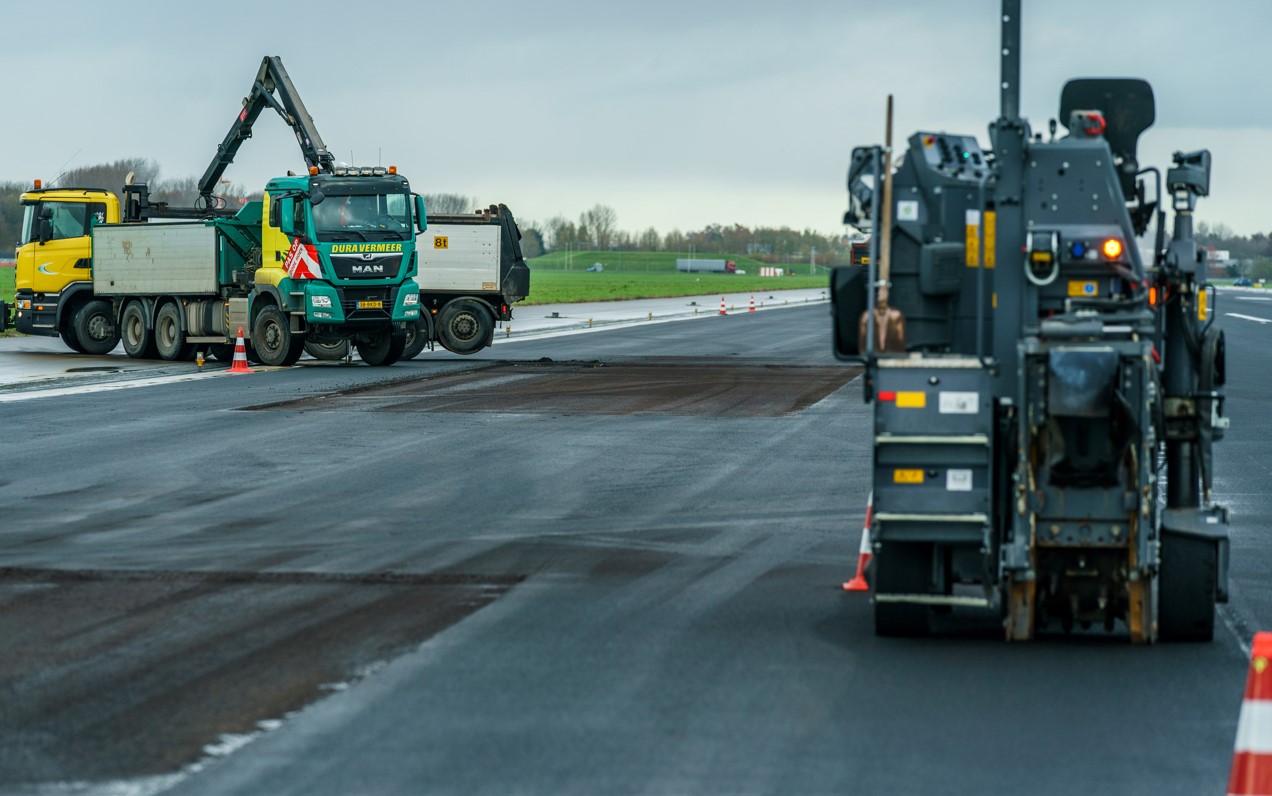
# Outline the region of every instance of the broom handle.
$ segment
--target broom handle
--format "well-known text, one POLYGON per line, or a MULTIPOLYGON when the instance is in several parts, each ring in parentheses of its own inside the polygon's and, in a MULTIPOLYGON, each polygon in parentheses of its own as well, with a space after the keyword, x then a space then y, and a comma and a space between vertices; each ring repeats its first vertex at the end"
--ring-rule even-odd
POLYGON ((887 98, 885 142, 885 155, 881 221, 879 230, 880 238, 878 279, 881 286, 879 290, 879 304, 886 309, 888 302, 888 286, 890 278, 891 233, 892 229, 892 196, 893 190, 892 157, 893 97, 890 93, 887 98))

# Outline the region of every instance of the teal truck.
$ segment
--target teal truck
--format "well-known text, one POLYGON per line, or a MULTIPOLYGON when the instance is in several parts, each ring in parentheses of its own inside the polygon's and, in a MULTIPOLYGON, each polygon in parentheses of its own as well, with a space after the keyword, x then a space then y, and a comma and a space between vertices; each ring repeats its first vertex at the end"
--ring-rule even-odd
POLYGON ((201 347, 219 359, 229 359, 240 328, 255 360, 268 365, 294 365, 308 341, 318 345, 352 345, 368 365, 389 365, 398 360, 420 316, 415 244, 417 232, 425 230, 425 207, 403 176, 377 167, 282 177, 269 180, 262 201, 248 202, 234 213, 190 221, 135 223, 155 211, 143 184, 125 186, 125 223, 94 225, 91 234, 93 296, 97 302, 109 302, 108 317, 113 318, 126 354, 136 358, 188 359, 201 347))

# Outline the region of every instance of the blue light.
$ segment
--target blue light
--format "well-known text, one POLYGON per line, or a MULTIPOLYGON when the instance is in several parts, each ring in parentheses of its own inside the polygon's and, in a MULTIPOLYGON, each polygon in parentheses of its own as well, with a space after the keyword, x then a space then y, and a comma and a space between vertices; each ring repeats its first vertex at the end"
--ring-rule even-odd
POLYGON ((1084 257, 1087 249, 1085 243, 1081 242, 1074 242, 1071 246, 1071 254, 1073 258, 1078 259, 1084 257))

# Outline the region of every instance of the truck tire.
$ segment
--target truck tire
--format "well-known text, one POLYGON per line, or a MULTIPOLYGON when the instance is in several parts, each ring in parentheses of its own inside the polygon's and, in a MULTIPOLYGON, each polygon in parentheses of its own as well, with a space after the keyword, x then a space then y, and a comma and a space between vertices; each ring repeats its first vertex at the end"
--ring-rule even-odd
POLYGON ((277 306, 270 305, 263 308, 257 315, 253 324, 252 339, 256 354, 262 364, 269 366, 289 367, 296 364, 304 350, 304 339, 291 332, 288 319, 277 306))
POLYGON ((78 344, 71 347, 83 353, 95 355, 104 355, 113 350, 120 342, 119 332, 115 322, 111 302, 101 299, 93 299, 84 303, 72 316, 70 327, 71 333, 78 344))
POLYGON ((156 352, 153 336, 146 326, 146 318, 144 306, 138 301, 132 301, 125 306, 121 314, 120 327, 121 342, 128 356, 135 359, 152 359, 156 357, 156 352))
POLYGON ((85 349, 80 343, 71 323, 68 321, 59 332, 59 335, 65 344, 74 351, 78 353, 86 353, 85 349))
POLYGON ((356 347, 359 355, 363 361, 372 366, 386 366, 394 364, 401 358, 406 342, 406 335, 402 333, 385 333, 376 336, 370 342, 357 342, 356 347))
POLYGON ((157 312, 153 334, 155 349, 160 359, 168 361, 184 361, 189 359, 194 352, 193 347, 185 342, 185 337, 181 323, 181 311, 179 306, 172 302, 165 302, 157 312))
POLYGON ((1159 589, 1159 636, 1164 641, 1212 641, 1214 632, 1216 585, 1216 542, 1172 533, 1162 535, 1160 552, 1159 589))
POLYGON ((349 355, 350 346, 348 340, 340 340, 334 343, 320 342, 306 339, 304 343, 304 350, 316 359, 326 361, 342 361, 349 355))
POLYGON ((932 545, 923 543, 885 543, 873 556, 875 601, 874 606, 876 635, 887 637, 917 637, 929 634, 930 605, 880 601, 878 596, 892 594, 926 594, 931 592, 932 545))
POLYGON ((480 302, 470 299, 458 299, 446 305, 438 315, 438 339, 446 349, 456 354, 469 355, 477 352, 489 344, 494 330, 494 320, 489 310, 480 302))
POLYGON ((407 360, 413 359, 421 353, 429 343, 432 336, 430 318, 422 311, 421 316, 415 325, 409 327, 406 336, 405 348, 400 359, 407 360))

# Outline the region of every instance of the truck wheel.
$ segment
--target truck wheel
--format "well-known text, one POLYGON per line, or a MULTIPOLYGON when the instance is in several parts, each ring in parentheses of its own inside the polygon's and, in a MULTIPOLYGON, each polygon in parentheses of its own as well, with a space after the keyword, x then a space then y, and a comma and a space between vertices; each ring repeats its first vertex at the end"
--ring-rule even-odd
POLYGON ((340 340, 333 343, 315 341, 306 339, 304 343, 304 350, 316 359, 326 361, 342 361, 349 355, 349 342, 345 340, 340 340))
POLYGON ((409 326, 406 335, 404 348, 401 359, 406 360, 413 359, 422 352, 429 342, 431 337, 431 325, 428 318, 423 314, 427 310, 421 310, 421 317, 416 324, 409 326))
POLYGON ((119 344, 120 338, 115 322, 111 302, 101 299, 93 299, 83 304, 74 314, 71 320, 70 329, 79 344, 71 346, 84 353, 96 355, 103 355, 109 353, 119 344))
POLYGON ((402 333, 390 334, 386 333, 375 336, 370 342, 357 342, 356 347, 359 355, 363 361, 372 366, 386 366, 394 364, 401 358, 406 342, 406 335, 402 333))
POLYGON ((475 353, 488 345, 494 330, 494 321, 488 309, 479 302, 469 299, 460 299, 447 304, 438 315, 438 339, 446 349, 456 354, 467 355, 475 353))
POLYGON ((180 307, 171 301, 162 305, 156 315, 154 334, 154 345, 159 357, 167 361, 182 361, 188 359, 193 352, 193 347, 186 344, 181 326, 180 307))
POLYGON ((874 554, 875 635, 890 637, 911 637, 928 635, 930 610, 929 605, 881 601, 878 596, 893 594, 931 594, 932 548, 930 544, 910 543, 886 543, 874 554))
POLYGON ((1163 534, 1161 542, 1159 580, 1159 637, 1165 641, 1212 641, 1214 632, 1216 585, 1216 542, 1175 534, 1163 534))
POLYGON ((137 359, 152 359, 156 357, 156 352, 153 336, 146 328, 144 307, 140 302, 134 301, 126 305, 122 313, 120 327, 121 341, 128 356, 137 359))
POLYGON ((86 353, 85 349, 81 344, 72 326, 69 323, 64 325, 59 334, 64 343, 70 348, 78 353, 86 353))
POLYGON ((263 308, 257 315, 253 325, 252 340, 255 352, 261 363, 270 366, 290 367, 297 362, 304 350, 304 340, 291 332, 288 319, 277 306, 270 305, 263 308))

